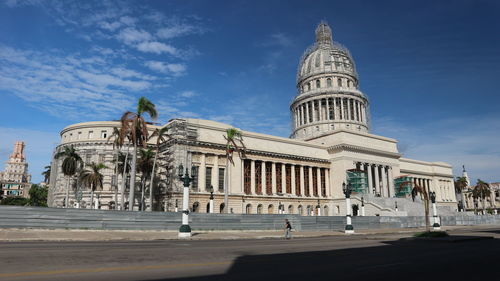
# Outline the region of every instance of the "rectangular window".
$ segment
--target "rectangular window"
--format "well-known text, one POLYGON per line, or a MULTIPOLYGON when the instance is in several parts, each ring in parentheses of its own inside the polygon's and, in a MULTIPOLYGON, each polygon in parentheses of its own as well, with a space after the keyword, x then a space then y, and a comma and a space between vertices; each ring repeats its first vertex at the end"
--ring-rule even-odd
POLYGON ((291 176, 291 165, 285 165, 285 181, 286 191, 289 195, 290 194, 292 193, 291 176))
POLYGON ((212 184, 211 185, 212 173, 212 167, 206 167, 206 172, 205 185, 205 189, 206 191, 210 191, 210 187, 212 184))
POLYGON ((256 194, 262 194, 262 162, 259 161, 258 163, 256 160, 255 165, 255 182, 256 194))
POLYGON ((103 154, 99 155, 98 162, 100 163, 104 163, 105 161, 105 155, 101 155, 103 154))
POLYGON ((304 167, 304 190, 305 196, 309 197, 310 196, 309 187, 309 167, 304 167))
POLYGON ((73 136, 72 138, 73 134, 71 133, 70 132, 69 139, 70 140, 72 140, 73 136))
POLYGON ((198 176, 195 176, 192 182, 191 186, 193 191, 197 191, 198 189, 198 182, 199 170, 199 166, 193 166, 194 174, 198 176))
POLYGON ((78 131, 77 139, 80 140, 81 138, 81 134, 83 133, 79 132, 78 131))
POLYGON ((219 168, 219 180, 218 185, 219 191, 223 192, 224 190, 224 183, 225 173, 225 169, 223 168, 219 168))
POLYGON ((282 164, 278 163, 276 165, 275 163, 276 171, 276 183, 277 193, 283 193, 282 186, 282 164))
POLYGON ((101 138, 105 139, 106 137, 107 139, 107 131, 101 131, 101 138))
POLYGON ((265 167, 266 175, 266 194, 271 195, 272 195, 272 164, 268 162, 265 167))
POLYGON ((321 193, 323 197, 326 197, 326 169, 322 168, 321 169, 321 193))
POLYGON ((86 154, 85 157, 86 158, 85 162, 88 164, 90 164, 91 160, 91 154, 86 154))
POLYGON ((312 171, 313 188, 313 194, 316 198, 318 195, 318 187, 317 183, 318 185, 317 176, 317 168, 313 168, 312 171))
POLYGON ((88 139, 92 139, 93 137, 93 131, 89 131, 88 134, 88 139))
POLYGON ((244 162, 244 193, 247 194, 251 194, 251 160, 245 159, 244 162))
POLYGON ((301 196, 301 190, 300 173, 300 168, 299 166, 295 166, 295 180, 296 194, 297 196, 301 196))

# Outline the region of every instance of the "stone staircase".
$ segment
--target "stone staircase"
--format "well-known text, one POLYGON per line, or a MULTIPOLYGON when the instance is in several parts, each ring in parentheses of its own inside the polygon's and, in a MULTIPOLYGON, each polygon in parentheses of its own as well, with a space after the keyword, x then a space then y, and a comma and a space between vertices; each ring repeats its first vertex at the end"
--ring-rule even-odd
MULTIPOLYGON (((393 215, 400 216, 422 216, 424 213, 424 203, 422 199, 418 196, 416 197, 414 202, 411 198, 392 198, 376 197, 372 194, 364 194, 365 205, 371 204, 381 210, 385 210, 389 209, 393 215), (395 207, 397 202, 397 212, 395 207)), ((438 216, 456 215, 458 213, 450 207, 444 206, 438 206, 438 216)), ((432 205, 429 209, 431 217, 432 215, 432 205)))

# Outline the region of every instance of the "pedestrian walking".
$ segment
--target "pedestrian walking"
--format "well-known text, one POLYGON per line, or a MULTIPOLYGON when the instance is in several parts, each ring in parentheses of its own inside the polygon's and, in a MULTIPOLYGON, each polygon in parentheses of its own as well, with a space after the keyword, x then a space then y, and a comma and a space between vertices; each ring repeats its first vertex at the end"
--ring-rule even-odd
POLYGON ((289 219, 285 219, 285 239, 291 239, 292 237, 291 233, 292 227, 289 221, 287 220, 289 219))

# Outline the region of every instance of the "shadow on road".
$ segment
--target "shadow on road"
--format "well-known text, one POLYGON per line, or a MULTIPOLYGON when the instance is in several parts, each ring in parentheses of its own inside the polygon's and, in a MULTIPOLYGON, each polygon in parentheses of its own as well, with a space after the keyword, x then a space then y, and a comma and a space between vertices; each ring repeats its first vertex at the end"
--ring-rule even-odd
POLYGON ((265 255, 242 256, 236 259, 231 267, 225 274, 217 275, 170 279, 166 278, 157 280, 180 280, 187 281, 210 280, 371 280, 397 280, 401 281, 416 280, 479 280, 485 278, 492 278, 500 273, 500 269, 492 264, 497 259, 500 248, 500 239, 478 240, 470 240, 466 243, 451 243, 444 240, 433 241, 412 239, 385 242, 382 246, 323 251, 265 255))

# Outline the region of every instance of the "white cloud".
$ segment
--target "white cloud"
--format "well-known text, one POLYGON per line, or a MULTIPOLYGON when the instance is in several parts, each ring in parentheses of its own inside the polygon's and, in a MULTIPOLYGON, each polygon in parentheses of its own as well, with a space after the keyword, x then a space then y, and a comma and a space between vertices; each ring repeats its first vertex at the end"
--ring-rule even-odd
POLYGON ((180 24, 182 25, 176 25, 169 27, 162 28, 157 31, 157 36, 160 38, 165 39, 169 39, 181 36, 190 34, 195 32, 195 30, 196 30, 194 26, 185 24, 180 24))
POLYGON ((256 44, 263 47, 266 47, 275 46, 284 48, 292 46, 293 45, 293 41, 291 37, 290 37, 284 33, 275 33, 270 35, 268 39, 267 39, 263 42, 256 44))
POLYGON ((155 41, 151 41, 153 42, 142 42, 137 45, 137 49, 140 51, 145 52, 158 54, 167 53, 173 55, 177 55, 177 52, 178 53, 176 48, 170 45, 155 41))
POLYGON ((197 93, 193 91, 184 91, 180 93, 179 92, 179 97, 185 98, 189 98, 197 96, 197 93))
POLYGON ((145 66, 155 71, 157 71, 163 73, 168 73, 173 75, 174 76, 179 76, 184 75, 186 70, 186 65, 184 64, 172 63, 166 63, 158 61, 147 61, 146 63, 145 61, 145 66))
POLYGON ((118 33, 117 38, 119 40, 125 43, 125 44, 132 45, 132 44, 151 40, 153 38, 151 34, 148 32, 143 30, 139 30, 134 28, 125 28, 118 33))

